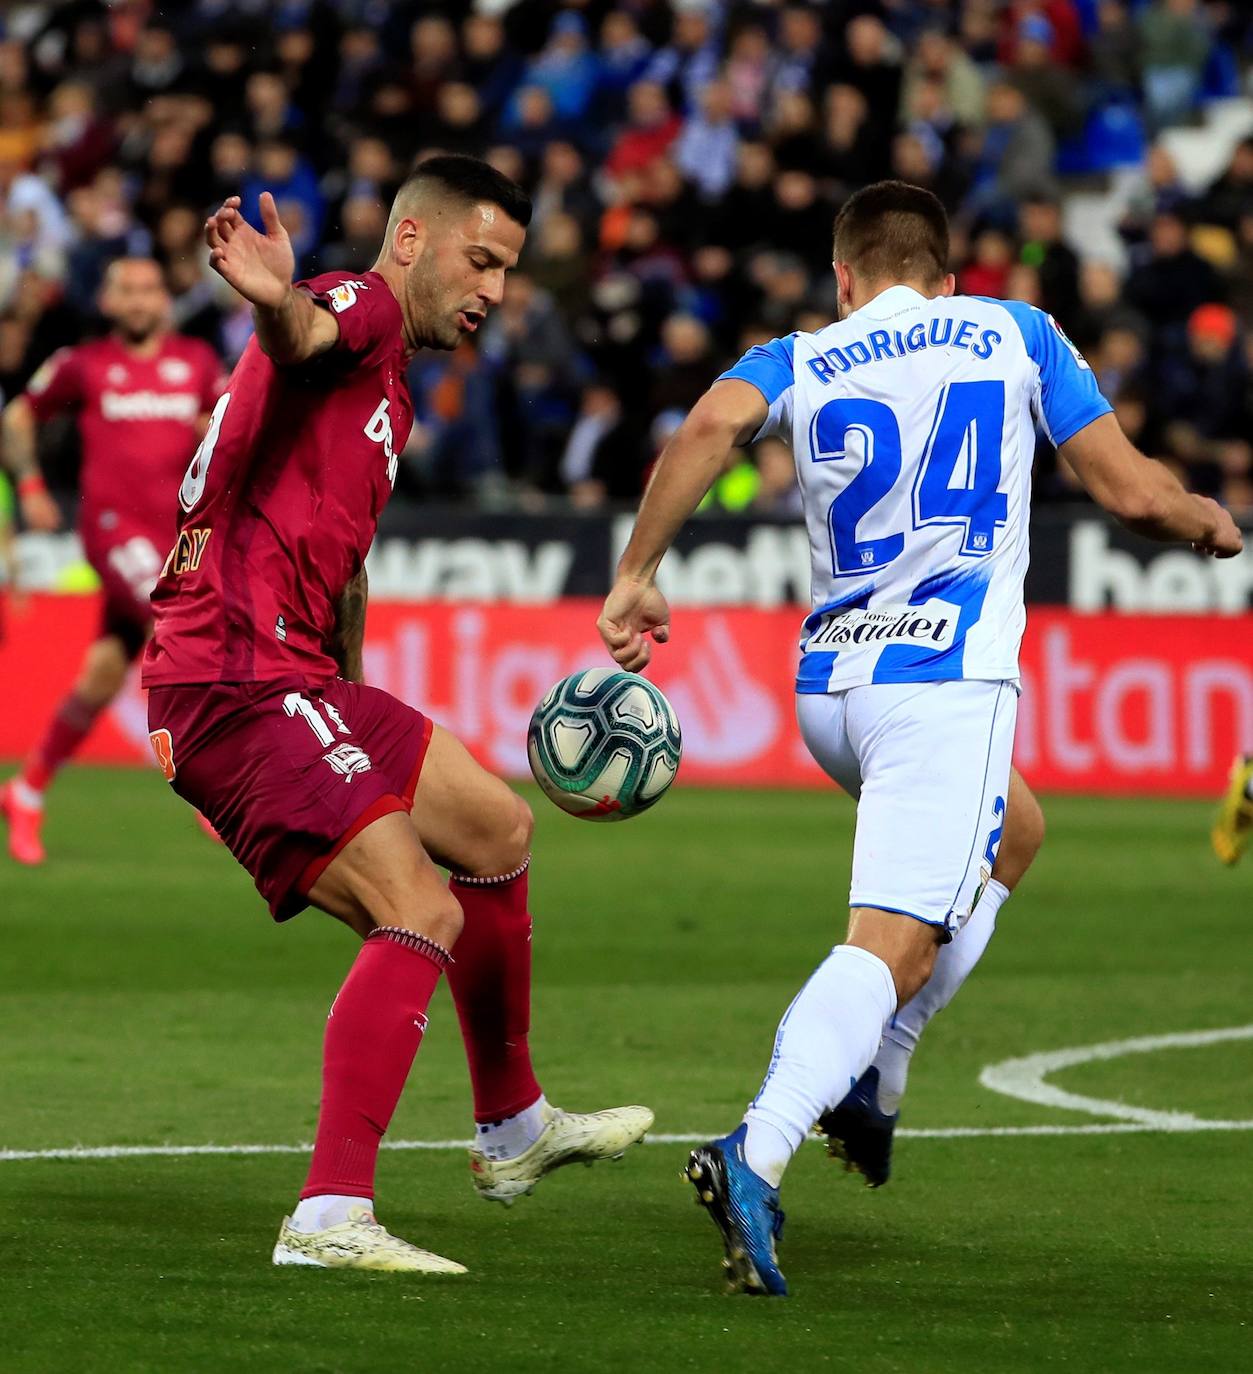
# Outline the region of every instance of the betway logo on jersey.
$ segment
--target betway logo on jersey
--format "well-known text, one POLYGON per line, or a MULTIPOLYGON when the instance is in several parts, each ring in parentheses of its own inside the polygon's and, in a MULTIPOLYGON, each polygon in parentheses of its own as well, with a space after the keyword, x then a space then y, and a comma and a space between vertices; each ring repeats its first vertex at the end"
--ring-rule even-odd
POLYGON ((960 607, 933 597, 920 605, 891 605, 868 609, 833 611, 822 617, 818 627, 804 645, 804 652, 839 652, 862 646, 907 643, 940 651, 950 648, 954 642, 960 607))
POLYGON ((101 394, 101 410, 105 419, 115 421, 152 420, 171 420, 191 424, 196 420, 200 410, 200 402, 196 394, 187 392, 161 393, 146 390, 129 393, 105 391, 101 394))

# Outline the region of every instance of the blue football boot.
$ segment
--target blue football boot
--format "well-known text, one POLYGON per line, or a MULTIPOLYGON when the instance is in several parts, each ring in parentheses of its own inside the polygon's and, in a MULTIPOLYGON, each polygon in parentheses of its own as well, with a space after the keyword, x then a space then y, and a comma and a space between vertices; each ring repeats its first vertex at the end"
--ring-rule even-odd
POLYGON ((840 1103, 820 1118, 816 1126, 827 1138, 829 1155, 844 1161, 847 1172, 860 1172, 869 1188, 882 1187, 890 1178, 893 1137, 900 1112, 889 1115, 881 1111, 878 1105, 879 1070, 871 1065, 840 1103))
POLYGON ((723 1266, 728 1275, 729 1291, 760 1295, 787 1296, 787 1284, 777 1265, 775 1242, 782 1237, 784 1214, 779 1205, 779 1192, 748 1167, 743 1153, 747 1124, 743 1122, 735 1132, 692 1150, 685 1173, 696 1190, 699 1204, 704 1206, 723 1236, 725 1251, 723 1266))

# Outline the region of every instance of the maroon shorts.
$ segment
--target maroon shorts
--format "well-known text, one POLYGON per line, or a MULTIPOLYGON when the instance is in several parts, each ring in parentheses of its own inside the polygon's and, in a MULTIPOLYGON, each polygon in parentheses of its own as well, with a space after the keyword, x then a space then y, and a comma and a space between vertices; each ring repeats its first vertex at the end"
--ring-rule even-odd
POLYGON ((374 819, 394 811, 409 813, 432 730, 430 719, 381 690, 336 679, 318 690, 297 681, 163 686, 150 690, 147 710, 154 752, 174 790, 207 817, 241 865, 249 872, 276 920, 286 920, 308 906, 307 891, 342 848, 374 819))
POLYGON ((121 640, 129 657, 136 658, 146 642, 152 623, 150 595, 160 573, 165 554, 148 535, 124 524, 103 530, 97 521, 95 526, 85 525, 82 536, 87 560, 101 581, 103 594, 101 636, 114 636, 121 640))

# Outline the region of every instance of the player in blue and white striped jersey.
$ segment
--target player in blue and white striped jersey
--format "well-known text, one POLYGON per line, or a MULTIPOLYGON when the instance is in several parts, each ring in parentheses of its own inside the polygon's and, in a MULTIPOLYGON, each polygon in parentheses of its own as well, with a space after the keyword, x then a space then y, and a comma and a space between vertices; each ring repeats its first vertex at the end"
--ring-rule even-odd
POLYGON ((797 688, 801 731, 818 762, 858 800, 847 935, 806 982, 780 1023, 767 1076, 738 1130, 693 1152, 688 1173, 722 1232, 734 1285, 748 1291, 787 1292, 775 1255, 781 1175, 809 1128, 839 1105, 875 1060, 886 1028, 928 994, 942 944, 956 952, 1015 818, 1010 785, 1028 537, 1030 474, 1039 424, 1097 501, 1136 531, 1224 557, 1240 552, 1240 534, 1221 506, 1186 492, 1166 468, 1145 458, 1126 440, 1085 363, 1051 318, 1023 303, 953 296, 945 212, 930 192, 888 181, 866 188, 848 200, 836 221, 834 262, 842 319, 815 334, 796 334, 749 351, 695 406, 659 461, 598 626, 617 662, 638 670, 669 633, 669 610, 654 580, 662 557, 738 443, 769 434, 791 442, 803 494, 812 555, 813 610, 803 626, 797 688))

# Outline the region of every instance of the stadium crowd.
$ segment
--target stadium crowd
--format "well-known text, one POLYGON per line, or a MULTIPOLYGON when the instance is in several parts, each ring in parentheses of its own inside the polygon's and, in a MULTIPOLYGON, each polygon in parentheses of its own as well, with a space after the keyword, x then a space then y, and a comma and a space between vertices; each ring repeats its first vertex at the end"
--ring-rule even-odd
MULTIPOLYGON (((1087 355, 1129 434, 1148 452, 1176 463, 1192 487, 1253 510, 1253 136, 1235 144, 1228 166, 1207 189, 1186 191, 1163 134, 1203 119, 1210 101, 1240 95, 1253 55, 1253 8, 1198 0, 738 0, 494 0, 442 4, 405 0, 193 0, 167 7, 139 0, 6 5, 0 24, 0 389, 12 398, 51 351, 100 329, 94 305, 105 264, 119 254, 154 254, 167 272, 177 329, 208 339, 230 364, 248 340, 250 315, 208 268, 200 234, 207 210, 238 191, 253 222, 261 189, 274 191, 304 274, 372 264, 392 191, 416 156, 437 149, 481 154, 531 190, 536 212, 526 253, 498 313, 456 353, 419 355, 410 371, 418 418, 397 493, 536 505, 565 495, 581 506, 636 500, 656 449, 715 374, 752 342, 825 324, 836 312, 829 258, 832 216, 852 189, 890 174, 933 188, 954 217, 953 268, 962 292, 1026 299, 1052 312, 1087 355), (1064 234, 1066 194, 1106 186, 1113 168, 1136 173, 1113 254, 1089 256, 1064 234)), ((792 512, 796 497, 789 456, 764 444, 720 482, 715 498, 727 507, 792 512)), ((1040 465, 1039 498, 1068 500, 1075 483, 1049 459, 1040 465)), ((72 483, 71 459, 47 462, 53 480, 72 483)))

